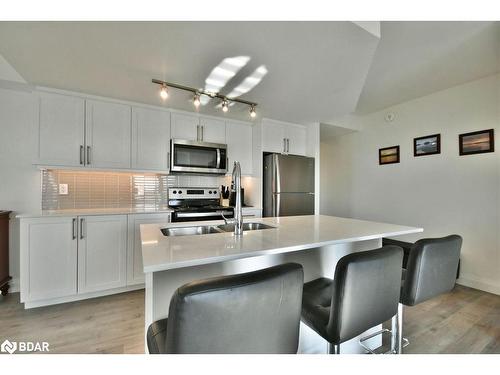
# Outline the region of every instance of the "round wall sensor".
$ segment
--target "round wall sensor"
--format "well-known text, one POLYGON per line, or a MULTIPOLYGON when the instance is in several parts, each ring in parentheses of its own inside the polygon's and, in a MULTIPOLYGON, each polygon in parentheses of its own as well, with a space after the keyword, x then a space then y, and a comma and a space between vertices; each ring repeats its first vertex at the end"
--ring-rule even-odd
POLYGON ((395 118, 395 114, 391 112, 385 115, 385 121, 390 122, 392 122, 395 118))

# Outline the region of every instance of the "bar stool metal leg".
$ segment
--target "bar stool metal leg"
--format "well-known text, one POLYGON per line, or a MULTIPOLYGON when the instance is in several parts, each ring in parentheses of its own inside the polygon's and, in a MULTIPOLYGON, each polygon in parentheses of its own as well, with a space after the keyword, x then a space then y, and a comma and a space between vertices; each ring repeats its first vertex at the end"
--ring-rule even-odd
POLYGON ((336 345, 329 343, 329 354, 340 354, 340 345, 336 345))
POLYGON ((397 345, 398 341, 398 314, 397 314, 392 317, 391 322, 391 352, 395 354, 398 353, 398 349, 397 345))
POLYGON ((403 304, 399 303, 398 305, 397 322, 397 342, 396 347, 398 355, 403 353, 402 348, 403 350, 403 304))

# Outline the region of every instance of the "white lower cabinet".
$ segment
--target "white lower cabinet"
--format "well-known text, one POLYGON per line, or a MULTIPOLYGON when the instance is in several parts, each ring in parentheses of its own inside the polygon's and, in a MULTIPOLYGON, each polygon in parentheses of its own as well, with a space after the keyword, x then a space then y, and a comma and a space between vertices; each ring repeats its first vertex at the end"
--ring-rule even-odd
POLYGON ((78 242, 78 293, 86 293, 122 287, 126 285, 127 228, 127 215, 107 215, 105 216, 88 216, 78 217, 78 227, 79 231, 78 242))
POLYGON ((20 218, 21 301, 27 308, 77 300, 121 291, 137 289, 144 283, 140 229, 140 224, 169 223, 170 213, 111 215, 60 217, 20 218))
POLYGON ((262 210, 260 209, 255 208, 251 207, 244 207, 243 206, 242 211, 243 218, 258 218, 262 217, 262 210))
POLYGON ((21 252, 20 256, 21 264, 21 302, 57 298, 77 294, 77 251, 76 218, 68 217, 57 217, 55 218, 44 218, 22 219, 21 224, 20 238, 21 252))
POLYGON ((170 214, 166 213, 160 214, 143 214, 129 215, 129 230, 127 262, 127 285, 144 284, 145 278, 143 270, 142 253, 142 248, 140 234, 140 224, 167 224, 170 219, 170 214))

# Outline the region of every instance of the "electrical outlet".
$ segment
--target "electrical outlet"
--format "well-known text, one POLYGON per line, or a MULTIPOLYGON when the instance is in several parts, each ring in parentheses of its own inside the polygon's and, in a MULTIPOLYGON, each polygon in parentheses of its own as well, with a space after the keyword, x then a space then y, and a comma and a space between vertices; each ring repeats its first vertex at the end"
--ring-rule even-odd
POLYGON ((68 184, 59 184, 59 195, 68 195, 68 184))

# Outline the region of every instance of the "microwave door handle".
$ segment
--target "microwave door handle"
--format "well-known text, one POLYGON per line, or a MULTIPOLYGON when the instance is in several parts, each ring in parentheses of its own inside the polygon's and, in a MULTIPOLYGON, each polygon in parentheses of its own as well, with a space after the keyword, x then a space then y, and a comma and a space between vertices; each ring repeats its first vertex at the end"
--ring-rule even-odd
POLYGON ((221 153, 219 148, 217 148, 217 167, 215 168, 220 169, 221 167, 221 153))

